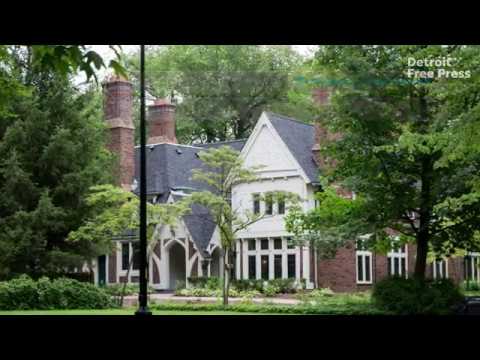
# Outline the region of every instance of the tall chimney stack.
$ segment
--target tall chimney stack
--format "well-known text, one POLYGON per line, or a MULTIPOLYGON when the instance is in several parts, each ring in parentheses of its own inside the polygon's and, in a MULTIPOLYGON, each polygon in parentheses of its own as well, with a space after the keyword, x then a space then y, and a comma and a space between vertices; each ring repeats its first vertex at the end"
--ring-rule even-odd
POLYGON ((117 165, 115 170, 116 184, 130 191, 134 175, 134 129, 132 117, 133 102, 132 85, 129 81, 121 77, 112 76, 103 83, 104 99, 104 115, 109 131, 109 138, 108 149, 117 156, 117 165))
MULTIPOLYGON (((319 121, 315 121, 314 127, 315 135, 315 139, 314 144, 312 148, 313 157, 318 167, 324 167, 326 164, 326 159, 320 154, 321 150, 321 146, 329 139, 329 134, 325 128, 321 125, 319 121)), ((330 100, 331 90, 328 88, 318 88, 313 90, 312 95, 314 102, 318 105, 323 107, 329 104, 330 100)))
POLYGON ((176 136, 175 111, 176 106, 166 99, 157 99, 154 104, 149 106, 149 135, 147 143, 149 144, 164 143, 171 143, 176 144, 177 142, 176 136))

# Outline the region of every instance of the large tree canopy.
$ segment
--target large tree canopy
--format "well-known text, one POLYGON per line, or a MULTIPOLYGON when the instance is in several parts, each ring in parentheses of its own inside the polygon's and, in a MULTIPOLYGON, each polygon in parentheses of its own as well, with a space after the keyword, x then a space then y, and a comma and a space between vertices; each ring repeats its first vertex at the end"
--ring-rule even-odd
MULTIPOLYGON (((79 265, 79 255, 84 250, 65 241, 67 234, 80 225, 85 215, 85 194, 92 185, 110 182, 111 156, 105 148, 105 136, 101 102, 92 92, 78 93, 64 76, 59 76, 51 71, 35 71, 30 74, 29 84, 20 85, 28 92, 11 94, 7 111, 0 115, 0 271, 3 276, 27 273, 33 276, 65 270, 66 266, 79 265)), ((23 83, 20 70, 17 81, 23 83)))
MULTIPOLYGON (((314 107, 308 107, 311 96, 306 91, 304 83, 294 81, 294 74, 301 70, 304 59, 291 48, 284 46, 233 45, 223 46, 191 45, 193 46, 156 46, 148 49, 146 59, 147 92, 154 97, 165 97, 173 95, 177 100, 177 138, 183 143, 198 142, 209 142, 245 138, 249 135, 262 110, 279 110, 290 116, 300 116, 302 120, 311 120, 311 115, 308 111, 314 107)), ((138 57, 136 53, 127 63, 133 78, 138 77, 138 57)))
POLYGON ((371 246, 379 245, 389 240, 386 229, 392 229, 401 234, 403 240, 416 242, 417 248, 415 275, 424 277, 428 250, 440 255, 453 254, 456 248, 471 250, 478 249, 478 231, 480 227, 480 197, 478 177, 480 168, 480 154, 478 144, 471 141, 480 137, 480 77, 476 71, 480 57, 479 48, 475 46, 325 46, 318 51, 316 59, 331 86, 335 88, 331 104, 324 109, 321 123, 331 130, 342 134, 339 140, 323 145, 322 154, 335 159, 335 167, 323 170, 325 184, 339 184, 358 194, 356 200, 350 200, 355 206, 345 205, 333 190, 320 197, 319 208, 306 215, 292 214, 290 221, 291 228, 307 227, 320 243, 334 234, 333 229, 339 226, 343 235, 348 234, 351 240, 362 234, 372 234, 371 246), (423 59, 443 58, 450 56, 458 60, 447 71, 471 71, 471 78, 438 77, 436 66, 413 66, 412 70, 433 71, 436 76, 432 79, 416 79, 407 76, 408 58, 423 59))

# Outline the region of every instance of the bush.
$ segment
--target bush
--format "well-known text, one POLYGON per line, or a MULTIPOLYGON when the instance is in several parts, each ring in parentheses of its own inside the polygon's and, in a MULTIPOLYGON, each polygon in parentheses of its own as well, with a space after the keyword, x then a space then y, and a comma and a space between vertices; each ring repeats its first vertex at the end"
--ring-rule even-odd
POLYGON ((480 291, 480 283, 479 283, 475 281, 468 281, 470 282, 464 281, 462 284, 462 288, 466 291, 480 291))
POLYGON ((415 279, 406 279, 397 277, 393 277, 382 280, 375 285, 372 295, 375 304, 380 308, 400 315, 421 314, 446 314, 451 313, 453 307, 462 301, 463 297, 458 287, 449 279, 445 279, 434 281, 422 281, 415 279))
POLYGON ((279 289, 279 291, 278 292, 283 294, 294 293, 297 291, 295 283, 295 279, 290 278, 292 279, 279 279, 269 280, 268 283, 271 284, 279 289))
POLYGON ((112 299, 106 291, 91 284, 87 283, 83 283, 72 279, 62 278, 51 280, 46 277, 41 278, 37 281, 32 280, 29 276, 24 275, 20 277, 6 282, 0 283, 0 310, 7 310, 63 309, 100 309, 112 307, 113 305, 112 299))
POLYGON ((36 282, 26 275, 23 275, 18 278, 5 282, 0 283, 0 309, 5 310, 17 310, 39 309, 39 296, 36 282))
MULTIPOLYGON (((116 283, 114 284, 109 284, 103 288, 110 296, 118 297, 122 295, 123 288, 124 284, 122 283, 116 283)), ((128 296, 135 295, 139 293, 139 284, 134 284, 130 283, 126 285, 125 290, 125 294, 123 295, 128 296)), ((147 288, 147 293, 150 294, 155 293, 155 289, 151 286, 149 285, 147 288)))
POLYGON ((241 280, 232 280, 231 284, 233 288, 234 288, 240 291, 250 291, 254 290, 260 292, 264 291, 263 290, 263 286, 264 280, 248 279, 245 279, 241 280))
MULTIPOLYGON (((180 289, 175 291, 175 296, 182 296, 203 297, 222 297, 222 289, 195 288, 189 288, 187 289, 180 289)), ((229 292, 229 297, 236 297, 251 298, 255 297, 260 296, 259 292, 254 290, 244 291, 240 291, 232 287, 229 292)))
POLYGON ((267 282, 264 287, 263 290, 263 294, 268 297, 273 297, 279 293, 280 292, 280 288, 274 284, 270 282, 267 282))
POLYGON ((361 304, 353 305, 353 304, 338 306, 320 306, 298 305, 286 305, 262 304, 255 304, 244 302, 245 303, 232 304, 225 306, 221 304, 205 303, 183 303, 167 302, 163 303, 151 304, 152 310, 191 311, 226 311, 268 314, 300 314, 337 315, 370 315, 389 314, 382 310, 375 308, 369 304, 361 304))

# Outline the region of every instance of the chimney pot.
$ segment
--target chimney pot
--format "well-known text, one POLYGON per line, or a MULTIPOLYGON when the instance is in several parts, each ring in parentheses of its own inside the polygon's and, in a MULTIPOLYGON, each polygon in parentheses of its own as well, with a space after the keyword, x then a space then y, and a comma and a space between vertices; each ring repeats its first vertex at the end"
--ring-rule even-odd
POLYGON ((175 112, 176 106, 167 99, 156 99, 153 104, 149 106, 149 137, 147 142, 148 144, 163 143, 170 143, 177 144, 175 125, 175 112))

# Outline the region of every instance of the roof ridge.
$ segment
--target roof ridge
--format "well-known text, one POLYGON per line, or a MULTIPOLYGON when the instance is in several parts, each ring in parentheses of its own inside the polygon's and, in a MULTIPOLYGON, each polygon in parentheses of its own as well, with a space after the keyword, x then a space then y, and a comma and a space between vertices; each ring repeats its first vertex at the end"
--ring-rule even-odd
MULTIPOLYGON (((194 148, 200 148, 197 146, 185 144, 181 144, 165 143, 158 143, 156 144, 146 144, 147 147, 152 146, 167 145, 174 146, 178 146, 194 148)), ((140 146, 141 145, 136 145, 135 148, 139 148, 140 146)))
POLYGON ((193 146, 201 147, 202 146, 212 145, 228 143, 236 142, 247 141, 247 138, 242 138, 244 139, 240 139, 228 140, 215 142, 192 145, 193 146))
POLYGON ((283 120, 287 120, 304 125, 312 127, 314 127, 314 125, 303 122, 297 119, 293 118, 283 115, 269 111, 266 111, 267 115, 269 114, 280 118, 283 120))

